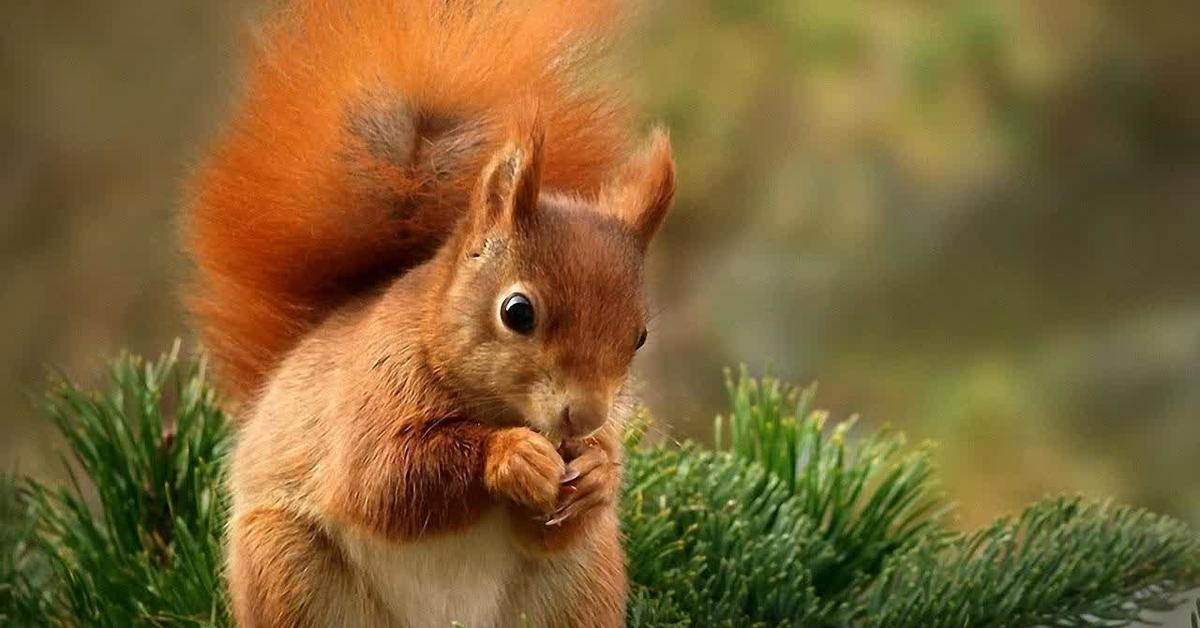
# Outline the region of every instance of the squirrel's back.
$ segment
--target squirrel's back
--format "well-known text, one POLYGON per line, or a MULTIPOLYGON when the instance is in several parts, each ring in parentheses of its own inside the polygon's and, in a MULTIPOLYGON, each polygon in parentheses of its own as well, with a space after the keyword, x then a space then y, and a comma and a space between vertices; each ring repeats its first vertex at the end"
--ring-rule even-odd
POLYGON ((256 39, 246 72, 245 93, 230 123, 197 174, 185 234, 199 273, 189 296, 208 348, 217 359, 224 387, 237 398, 253 392, 288 350, 334 309, 428 259, 444 241, 466 207, 481 168, 503 141, 511 118, 535 101, 545 132, 544 186, 589 197, 597 192, 624 151, 625 111, 612 89, 594 84, 586 72, 617 13, 609 0, 524 0, 505 2, 461 0, 294 0, 263 27, 256 39))

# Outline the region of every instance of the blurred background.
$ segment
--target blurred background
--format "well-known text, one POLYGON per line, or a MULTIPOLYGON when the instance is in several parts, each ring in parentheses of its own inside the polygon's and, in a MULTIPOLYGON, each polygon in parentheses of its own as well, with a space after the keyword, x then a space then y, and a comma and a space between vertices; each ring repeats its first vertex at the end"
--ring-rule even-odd
MULTIPOLYGON (((708 439, 713 415, 723 409, 722 367, 741 363, 798 382, 820 380, 818 406, 905 429, 913 440, 935 439, 947 490, 960 503, 962 525, 974 525, 1052 491, 1109 495, 1200 523, 1200 35, 1200 2, 909 0, 657 0, 646 10, 617 56, 618 68, 649 121, 664 120, 672 130, 681 173, 681 196, 651 259, 655 319, 640 366, 645 396, 670 434, 708 439)), ((257 3, 242 0, 0 2, 0 465, 39 475, 59 467, 49 428, 31 405, 51 367, 87 383, 121 347, 155 356, 189 331, 176 293, 188 270, 175 238, 181 186, 235 92, 238 39, 257 3)))

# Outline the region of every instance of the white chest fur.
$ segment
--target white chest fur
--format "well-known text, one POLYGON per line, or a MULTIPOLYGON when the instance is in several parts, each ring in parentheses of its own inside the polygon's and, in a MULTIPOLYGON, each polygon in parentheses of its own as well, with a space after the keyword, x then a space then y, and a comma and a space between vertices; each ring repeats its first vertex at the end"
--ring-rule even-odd
POLYGON ((407 543, 391 543, 349 531, 342 535, 342 543, 347 555, 397 623, 410 628, 446 627, 455 622, 467 627, 507 625, 501 615, 508 586, 517 575, 519 560, 510 523, 504 513, 497 509, 463 532, 407 543))

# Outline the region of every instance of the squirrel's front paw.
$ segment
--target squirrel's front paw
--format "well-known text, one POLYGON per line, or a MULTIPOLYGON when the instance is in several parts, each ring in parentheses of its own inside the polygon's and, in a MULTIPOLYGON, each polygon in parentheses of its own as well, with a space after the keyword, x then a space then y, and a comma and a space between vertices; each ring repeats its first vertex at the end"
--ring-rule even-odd
POLYGON ((581 451, 567 466, 563 482, 562 499, 550 519, 546 522, 546 526, 556 526, 578 519, 586 513, 599 507, 609 505, 615 500, 620 484, 619 464, 613 460, 603 448, 594 443, 584 443, 581 451))
POLYGON ((485 482, 490 492, 509 499, 543 514, 548 514, 554 511, 565 468, 564 462, 553 446, 546 438, 527 428, 510 428, 495 432, 488 446, 485 473, 485 482))

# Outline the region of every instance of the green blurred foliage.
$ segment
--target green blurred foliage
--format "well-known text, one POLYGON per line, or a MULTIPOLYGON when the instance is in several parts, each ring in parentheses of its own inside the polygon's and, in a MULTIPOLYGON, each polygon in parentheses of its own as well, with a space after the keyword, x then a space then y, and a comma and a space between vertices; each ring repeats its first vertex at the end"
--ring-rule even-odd
MULTIPOLYGON (((1200 192, 1200 4, 1156 0, 1138 3, 953 0, 660 0, 644 5, 615 68, 650 120, 664 120, 672 130, 681 172, 680 201, 651 259, 655 319, 640 368, 646 397, 675 434, 704 437, 720 404, 721 365, 742 362, 767 366, 788 380, 821 380, 820 405, 901 426, 914 437, 940 441, 935 457, 968 525, 1055 491, 1110 495, 1200 522, 1200 192)), ((67 1, 0 5, 0 267, 3 337, 0 341, 0 463, 34 471, 50 467, 23 392, 39 388, 47 362, 79 377, 102 368, 100 358, 123 346, 151 353, 186 328, 175 296, 186 268, 176 251, 174 212, 184 176, 232 92, 237 33, 253 2, 67 1)))

